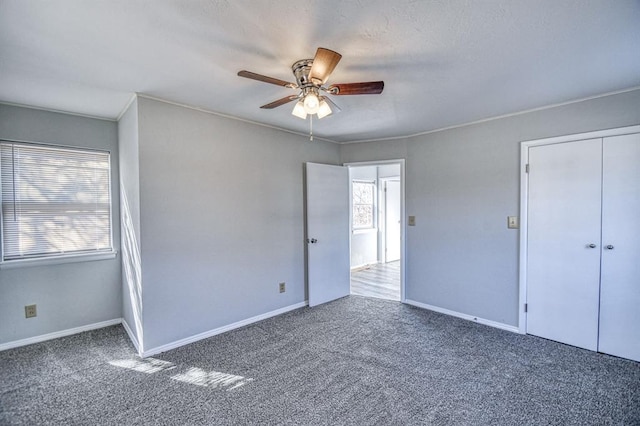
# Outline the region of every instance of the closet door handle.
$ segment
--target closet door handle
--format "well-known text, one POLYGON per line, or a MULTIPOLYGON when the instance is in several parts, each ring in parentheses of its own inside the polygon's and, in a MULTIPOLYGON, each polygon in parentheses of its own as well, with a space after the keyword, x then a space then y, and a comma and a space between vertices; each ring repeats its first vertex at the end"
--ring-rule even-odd
POLYGON ((596 248, 596 244, 592 243, 590 244, 588 244, 587 247, 590 248, 596 248))
POLYGON ((614 248, 614 246, 612 245, 607 245, 605 248, 609 250, 613 250, 614 248))

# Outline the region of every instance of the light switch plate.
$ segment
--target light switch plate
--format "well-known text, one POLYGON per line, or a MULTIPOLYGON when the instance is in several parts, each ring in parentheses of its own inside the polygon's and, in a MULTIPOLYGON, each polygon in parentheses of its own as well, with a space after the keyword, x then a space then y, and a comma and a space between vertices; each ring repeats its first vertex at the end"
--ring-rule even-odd
POLYGON ((519 228, 518 217, 516 216, 508 216, 508 228, 511 229, 517 229, 519 228))
POLYGON ((408 225, 411 226, 415 226, 415 216, 408 216, 408 225))

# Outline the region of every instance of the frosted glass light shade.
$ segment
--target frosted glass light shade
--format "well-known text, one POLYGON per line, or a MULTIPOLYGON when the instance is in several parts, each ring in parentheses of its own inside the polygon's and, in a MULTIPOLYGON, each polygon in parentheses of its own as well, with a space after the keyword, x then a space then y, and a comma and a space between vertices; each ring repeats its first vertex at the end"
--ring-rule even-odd
POLYGON ((318 96, 313 93, 309 93, 305 96, 304 101, 304 108, 307 114, 313 114, 317 113, 319 108, 320 102, 318 98, 318 96))
POLYGON ((332 113, 332 111, 328 103, 323 99, 324 100, 321 100, 317 114, 319 119, 321 119, 332 113))
POLYGON ((306 119, 307 115, 304 105, 302 101, 298 101, 295 105, 291 115, 293 115, 302 119, 306 119))

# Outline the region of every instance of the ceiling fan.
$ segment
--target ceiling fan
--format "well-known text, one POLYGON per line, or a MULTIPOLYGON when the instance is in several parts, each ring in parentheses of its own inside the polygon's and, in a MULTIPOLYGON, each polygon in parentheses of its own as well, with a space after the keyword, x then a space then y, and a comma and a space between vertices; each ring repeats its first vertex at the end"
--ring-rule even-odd
POLYGON ((291 67, 297 83, 293 83, 243 70, 238 72, 239 76, 285 87, 299 91, 298 95, 291 95, 261 106, 264 109, 272 109, 293 101, 298 100, 291 114, 306 120, 307 115, 317 114, 320 119, 332 113, 331 104, 335 109, 340 110, 324 93, 332 95, 380 94, 384 87, 384 81, 333 84, 325 87, 328 78, 340 60, 342 55, 331 50, 319 47, 313 59, 305 59, 296 61, 291 67))

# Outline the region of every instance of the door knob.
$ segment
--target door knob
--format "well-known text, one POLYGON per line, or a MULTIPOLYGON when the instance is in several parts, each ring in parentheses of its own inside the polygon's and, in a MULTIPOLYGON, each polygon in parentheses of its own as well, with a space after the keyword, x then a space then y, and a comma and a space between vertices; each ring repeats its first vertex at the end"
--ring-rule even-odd
POLYGON ((313 238, 309 239, 307 239, 307 242, 313 244, 317 243, 317 239, 313 238))
POLYGON ((615 249, 614 248, 614 246, 612 245, 607 245, 605 248, 609 250, 615 249))
POLYGON ((590 248, 596 248, 596 244, 592 243, 590 245, 589 243, 587 247, 590 248))

